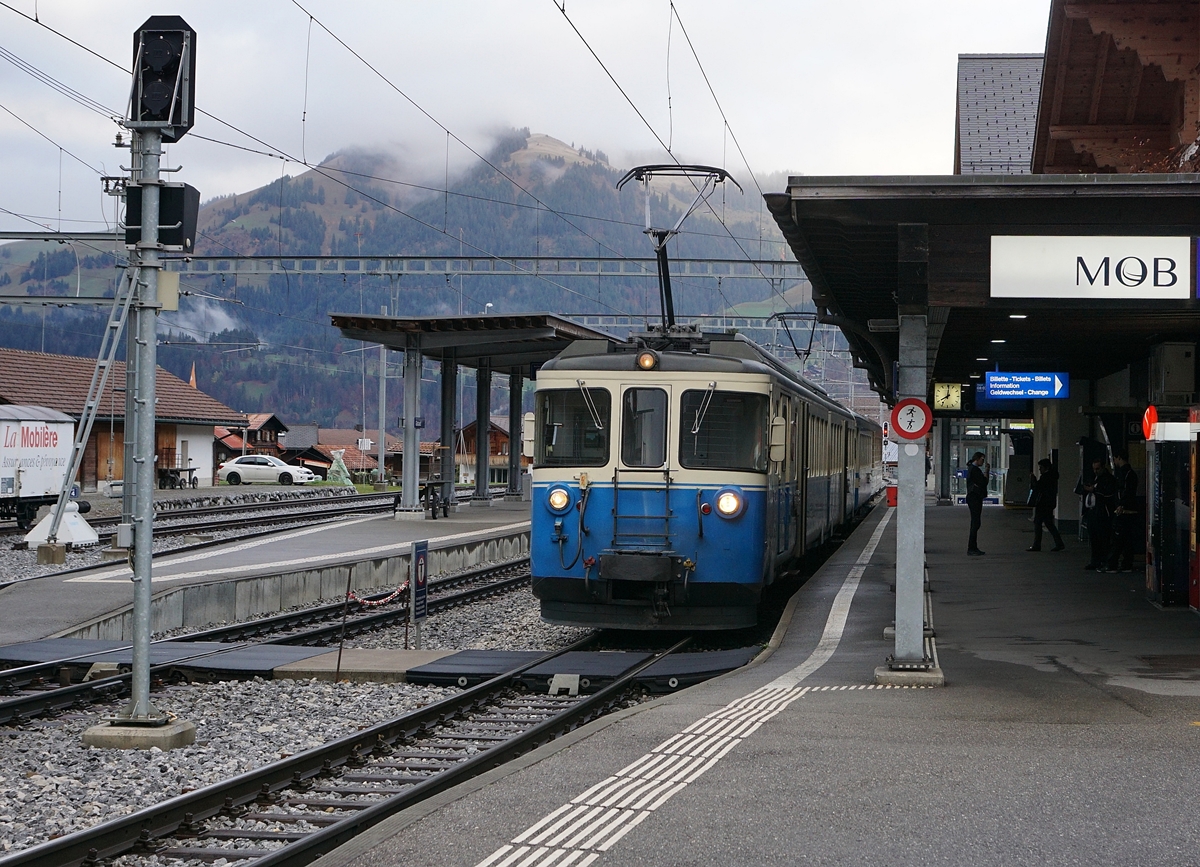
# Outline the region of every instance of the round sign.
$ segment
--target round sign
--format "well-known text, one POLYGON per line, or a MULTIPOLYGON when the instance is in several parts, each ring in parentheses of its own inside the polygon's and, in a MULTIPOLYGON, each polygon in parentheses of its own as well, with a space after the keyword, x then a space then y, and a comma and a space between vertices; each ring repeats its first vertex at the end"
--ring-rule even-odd
POLYGON ((1153 437, 1154 426, 1158 421, 1158 414, 1155 405, 1150 405, 1145 412, 1142 421, 1142 428, 1145 439, 1149 440, 1153 437))
POLYGON ((891 432, 902 439, 915 440, 925 437, 932 425, 933 417, 929 407, 924 401, 918 398, 905 398, 897 403, 891 412, 891 432))

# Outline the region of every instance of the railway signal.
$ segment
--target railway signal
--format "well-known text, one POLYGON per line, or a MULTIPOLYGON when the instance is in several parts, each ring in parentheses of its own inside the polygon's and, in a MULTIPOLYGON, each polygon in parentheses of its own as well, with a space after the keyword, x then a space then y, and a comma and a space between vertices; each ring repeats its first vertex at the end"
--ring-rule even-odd
POLYGON ((194 124, 195 116, 194 93, 196 34, 180 16, 151 16, 134 35, 134 75, 128 126, 133 129, 152 127, 160 129, 163 142, 177 142, 194 124))

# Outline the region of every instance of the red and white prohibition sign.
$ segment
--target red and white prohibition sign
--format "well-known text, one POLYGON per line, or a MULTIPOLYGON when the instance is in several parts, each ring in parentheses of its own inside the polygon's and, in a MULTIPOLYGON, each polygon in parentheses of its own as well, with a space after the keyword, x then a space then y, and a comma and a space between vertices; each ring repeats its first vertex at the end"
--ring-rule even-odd
POLYGON ((931 428, 933 420, 932 412, 926 403, 918 398, 905 398, 897 403, 891 411, 891 431, 898 437, 909 440, 918 440, 925 436, 931 428))

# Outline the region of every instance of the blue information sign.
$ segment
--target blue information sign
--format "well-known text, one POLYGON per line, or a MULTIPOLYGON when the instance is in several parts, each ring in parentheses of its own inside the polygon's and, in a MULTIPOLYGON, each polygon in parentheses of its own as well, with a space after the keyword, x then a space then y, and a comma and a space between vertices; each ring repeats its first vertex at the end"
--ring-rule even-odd
POLYGON ((413 590, 413 618, 415 622, 427 618, 427 583, 428 561, 428 541, 419 541, 412 544, 411 586, 413 590))
POLYGON ((1061 372, 1004 372, 994 371, 986 373, 986 398, 990 400, 1016 399, 1064 399, 1069 397, 1069 375, 1061 372))

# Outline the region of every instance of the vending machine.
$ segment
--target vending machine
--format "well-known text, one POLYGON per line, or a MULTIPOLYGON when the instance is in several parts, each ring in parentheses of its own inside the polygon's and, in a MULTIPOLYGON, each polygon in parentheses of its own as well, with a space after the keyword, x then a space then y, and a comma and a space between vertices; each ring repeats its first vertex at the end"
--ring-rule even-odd
POLYGON ((1193 570, 1193 465, 1194 435, 1188 422, 1161 422, 1154 425, 1152 438, 1147 441, 1147 543, 1146 586, 1149 599, 1156 604, 1164 606, 1189 605, 1193 570))

